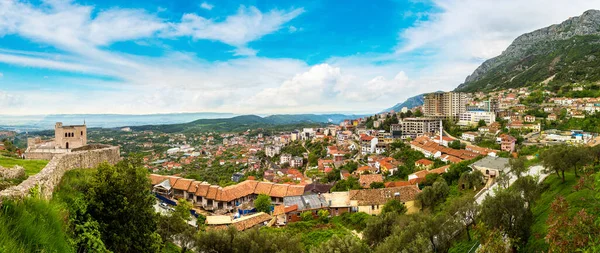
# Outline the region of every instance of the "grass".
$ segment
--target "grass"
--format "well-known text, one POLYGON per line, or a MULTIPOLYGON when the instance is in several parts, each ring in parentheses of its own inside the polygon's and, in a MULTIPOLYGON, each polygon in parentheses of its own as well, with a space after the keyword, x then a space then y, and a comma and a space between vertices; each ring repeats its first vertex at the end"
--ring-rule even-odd
POLYGON ((546 222, 551 211, 551 204, 559 195, 564 197, 569 202, 571 215, 584 208, 591 214, 598 215, 599 213, 600 203, 594 198, 595 192, 588 189, 584 189, 576 191, 572 188, 579 180, 570 171, 565 174, 566 181, 563 183, 561 179, 554 174, 548 176, 544 182, 547 186, 546 190, 534 204, 532 210, 534 217, 534 223, 531 228, 531 235, 526 246, 522 252, 544 252, 548 250, 548 245, 545 241, 544 238, 547 233, 547 227, 546 222))
POLYGON ((320 223, 315 220, 313 221, 304 221, 289 223, 285 228, 273 228, 265 227, 261 228, 261 231, 272 233, 285 233, 291 237, 299 236, 302 244, 305 248, 307 252, 313 247, 317 247, 321 244, 331 239, 335 235, 341 236, 350 235, 351 231, 342 226, 333 223, 325 224, 320 223))
POLYGON ((17 165, 21 166, 25 169, 25 173, 29 176, 36 174, 44 168, 48 162, 49 161, 41 160, 28 160, 18 159, 1 156, 0 157, 0 166, 7 168, 11 168, 17 165))
POLYGON ((3 204, 0 214, 0 252, 12 252, 17 253, 24 252, 75 252, 65 231, 66 225, 64 215, 59 206, 50 203, 44 200, 28 198, 22 201, 18 201, 6 200, 3 204))

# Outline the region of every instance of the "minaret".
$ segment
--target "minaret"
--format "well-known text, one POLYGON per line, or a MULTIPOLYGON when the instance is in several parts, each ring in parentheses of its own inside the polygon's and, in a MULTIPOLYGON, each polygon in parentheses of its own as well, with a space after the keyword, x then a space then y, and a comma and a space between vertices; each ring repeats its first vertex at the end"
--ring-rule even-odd
POLYGON ((443 142, 443 137, 442 139, 443 131, 443 123, 441 118, 440 121, 440 134, 439 145, 444 145, 442 144, 443 142))

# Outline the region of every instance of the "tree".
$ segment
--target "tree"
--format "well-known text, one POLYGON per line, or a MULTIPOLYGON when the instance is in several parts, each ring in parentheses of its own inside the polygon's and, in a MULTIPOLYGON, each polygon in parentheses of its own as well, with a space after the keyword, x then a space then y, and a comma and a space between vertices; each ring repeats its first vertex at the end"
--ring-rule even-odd
POLYGON ((551 205, 551 211, 546 222, 548 226, 548 231, 546 238, 549 244, 549 252, 575 252, 586 247, 591 243, 591 239, 600 237, 600 227, 596 226, 594 216, 587 213, 585 209, 582 209, 574 215, 569 215, 569 205, 566 199, 559 195, 551 205))
POLYGON ((375 252, 446 252, 451 245, 453 235, 457 230, 457 223, 446 214, 442 213, 437 215, 428 215, 418 214, 407 216, 406 221, 402 223, 398 224, 393 234, 377 247, 375 252))
POLYGON ((538 178, 531 176, 524 176, 526 177, 521 177, 516 180, 513 184, 510 189, 517 192, 522 195, 523 198, 527 204, 527 209, 531 209, 533 202, 537 200, 540 196, 543 190, 541 186, 538 182, 538 178))
POLYGON ((317 214, 319 218, 319 221, 323 223, 327 223, 329 222, 330 214, 328 210, 322 209, 318 211, 317 214))
POLYGON ((470 229, 471 225, 476 224, 476 217, 480 207, 476 204, 471 196, 462 196, 464 197, 457 198, 453 201, 449 205, 447 213, 452 213, 457 218, 456 222, 460 224, 464 224, 464 227, 468 237, 469 241, 471 240, 470 229))
POLYGON ((371 252, 369 247, 366 244, 356 237, 352 235, 348 235, 341 237, 335 234, 330 240, 320 245, 311 249, 310 253, 366 253, 371 252))
POLYGON ((174 209, 174 211, 167 215, 161 215, 159 219, 158 233, 160 234, 164 241, 176 241, 182 249, 181 253, 185 253, 187 250, 195 247, 196 239, 196 229, 189 225, 188 223, 192 218, 190 212, 193 205, 184 199, 180 199, 174 209))
POLYGON ((307 211, 305 211, 301 213, 300 216, 303 221, 310 221, 314 219, 314 217, 312 213, 313 212, 307 211))
POLYGON ((394 212, 390 212, 372 218, 367 221, 367 225, 363 232, 363 238, 369 245, 374 246, 379 244, 384 241, 387 237, 391 235, 395 227, 399 227, 402 223, 403 224, 410 222, 407 216, 401 216, 394 212))
POLYGON ((267 195, 263 194, 259 194, 255 200, 253 201, 254 206, 258 212, 270 213, 271 211, 271 198, 267 195))
POLYGON ((542 153, 540 157, 544 166, 545 167, 556 172, 556 175, 562 178, 562 182, 565 183, 565 177, 564 173, 566 169, 570 167, 569 162, 567 158, 567 153, 569 152, 569 148, 565 145, 556 145, 558 146, 553 146, 548 149, 542 153))
POLYGON ((388 201, 387 201, 385 205, 383 207, 381 211, 382 214, 388 213, 405 214, 407 211, 407 209, 405 205, 400 201, 396 199, 392 199, 388 201))
POLYGON ((376 189, 385 188, 385 184, 382 182, 373 182, 370 184, 370 188, 372 189, 376 189))
POLYGON ((467 172, 463 172, 459 180, 459 183, 460 189, 472 189, 476 191, 481 188, 484 184, 484 177, 481 171, 477 170, 473 170, 475 171, 467 172))
POLYGON ((486 126, 487 125, 485 121, 486 120, 481 119, 480 121, 479 119, 478 126, 479 127, 486 126))
POLYGON ((462 148, 462 144, 461 141, 457 140, 453 140, 455 141, 450 142, 448 145, 449 148, 456 149, 460 149, 462 148))
POLYGON ((481 208, 480 218, 483 223, 491 228, 500 230, 511 239, 512 247, 514 248, 525 243, 530 233, 530 228, 533 222, 533 214, 526 206, 526 202, 525 201, 518 192, 506 190, 499 190, 494 197, 487 197, 483 202, 481 208))
POLYGON ((509 159, 509 165, 512 173, 518 177, 519 178, 520 178, 522 174, 526 172, 528 168, 525 166, 526 158, 522 156, 521 157, 509 159))
POLYGON ((431 210, 433 210, 440 204, 444 202, 449 193, 449 187, 444 180, 436 182, 432 186, 426 187, 417 195, 416 200, 421 204, 421 209, 428 208, 431 210))
POLYGON ((344 191, 360 189, 362 188, 358 180, 359 179, 354 177, 350 177, 344 180, 337 181, 333 188, 330 190, 335 191, 344 191))
POLYGON ((161 243, 160 235, 156 233, 157 223, 154 207, 156 200, 149 190, 151 185, 148 176, 147 170, 137 161, 126 159, 113 166, 105 163, 99 166, 93 178, 87 195, 90 215, 99 223, 103 241, 107 249, 116 252, 159 252, 161 243))

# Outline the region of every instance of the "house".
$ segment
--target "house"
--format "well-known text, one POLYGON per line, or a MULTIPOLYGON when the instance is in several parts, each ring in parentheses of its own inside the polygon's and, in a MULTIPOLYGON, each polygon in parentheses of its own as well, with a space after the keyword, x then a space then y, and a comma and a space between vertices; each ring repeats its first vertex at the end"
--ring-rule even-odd
POLYGON ((448 165, 444 166, 439 168, 428 170, 427 169, 419 171, 416 172, 411 174, 408 176, 409 182, 414 183, 425 179, 427 174, 433 174, 431 173, 440 174, 447 172, 450 166, 448 165))
POLYGON ((500 137, 501 139, 501 149, 502 151, 513 152, 515 148, 516 140, 517 139, 509 135, 508 135, 505 134, 500 137))
POLYGON ((349 194, 348 190, 343 192, 335 192, 322 194, 329 206, 329 210, 331 215, 334 216, 338 216, 344 213, 351 212, 351 208, 350 203, 349 194))
POLYGON ((507 173, 510 171, 509 162, 508 164, 509 158, 493 157, 488 156, 472 164, 471 168, 478 170, 482 172, 484 176, 493 178, 498 176, 501 173, 507 173))
POLYGON ((316 182, 313 182, 313 183, 306 185, 305 184, 304 190, 305 194, 308 193, 321 194, 325 193, 329 193, 334 184, 332 183, 328 184, 324 184, 316 182))
POLYGON ((556 121, 557 119, 557 115, 553 113, 551 115, 550 113, 547 117, 548 120, 551 121, 556 121))
POLYGON ((417 195, 420 191, 418 187, 414 185, 390 188, 354 190, 349 191, 349 199, 352 212, 364 212, 371 215, 378 215, 385 204, 390 200, 395 199, 401 201, 408 209, 407 213, 413 213, 418 212, 418 208, 414 204, 417 195))
POLYGON ((287 222, 292 222, 301 221, 301 213, 308 211, 312 213, 314 218, 318 218, 318 211, 322 209, 330 209, 328 203, 324 197, 320 194, 309 194, 307 195, 296 196, 284 197, 283 202, 284 206, 297 206, 296 209, 286 214, 287 218, 286 217, 287 222))
POLYGON ((380 174, 362 174, 364 175, 360 175, 359 180, 360 185, 364 188, 370 188, 371 183, 378 182, 384 183, 383 182, 383 176, 380 174))
POLYGON ((270 195, 272 203, 277 204, 282 203, 284 197, 293 196, 299 196, 304 194, 304 185, 277 184, 268 182, 260 182, 253 180, 247 180, 237 184, 225 187, 210 184, 172 176, 165 176, 150 174, 150 178, 153 188, 153 192, 169 198, 184 198, 190 200, 196 207, 200 207, 206 210, 219 210, 232 211, 242 204, 251 202, 260 194, 270 195))
POLYGON ((280 159, 280 164, 284 164, 286 163, 290 164, 292 159, 292 155, 290 154, 281 154, 280 159))
POLYGON ((385 187, 385 188, 389 188, 405 186, 412 185, 409 181, 391 181, 393 182, 388 182, 384 183, 385 187))
POLYGON ((298 168, 303 166, 303 158, 301 157, 295 156, 297 157, 293 157, 289 163, 291 167, 298 168))
POLYGON ((242 231, 265 224, 265 223, 273 218, 270 215, 263 212, 253 214, 236 219, 234 219, 230 216, 206 216, 205 224, 207 225, 207 230, 225 230, 229 227, 234 227, 237 231, 242 231))
POLYGON ((524 121, 527 122, 531 123, 536 121, 536 117, 531 115, 527 115, 524 117, 524 121))
POLYGON ((477 133, 473 132, 465 132, 463 133, 462 133, 461 137, 462 139, 467 141, 474 142, 476 137, 480 136, 477 133))
POLYGON ((298 207, 297 205, 288 206, 282 205, 277 205, 275 206, 274 207, 273 216, 276 217, 277 221, 277 225, 281 226, 285 225, 289 222, 288 219, 288 215, 292 212, 296 211, 298 207))
POLYGON ((427 159, 421 159, 415 162, 415 167, 423 169, 430 169, 434 164, 435 163, 427 159))
POLYGON ((365 165, 358 168, 352 173, 356 175, 361 175, 365 173, 374 174, 378 172, 377 168, 376 168, 369 166, 365 165))

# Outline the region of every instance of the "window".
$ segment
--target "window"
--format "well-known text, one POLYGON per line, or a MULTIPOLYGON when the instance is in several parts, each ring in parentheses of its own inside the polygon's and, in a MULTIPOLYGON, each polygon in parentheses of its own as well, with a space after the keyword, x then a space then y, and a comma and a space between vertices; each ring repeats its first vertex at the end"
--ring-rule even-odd
POLYGON ((81 136, 83 136, 83 131, 81 131, 81 136))
POLYGON ((65 137, 68 137, 68 133, 65 133, 65 137))

